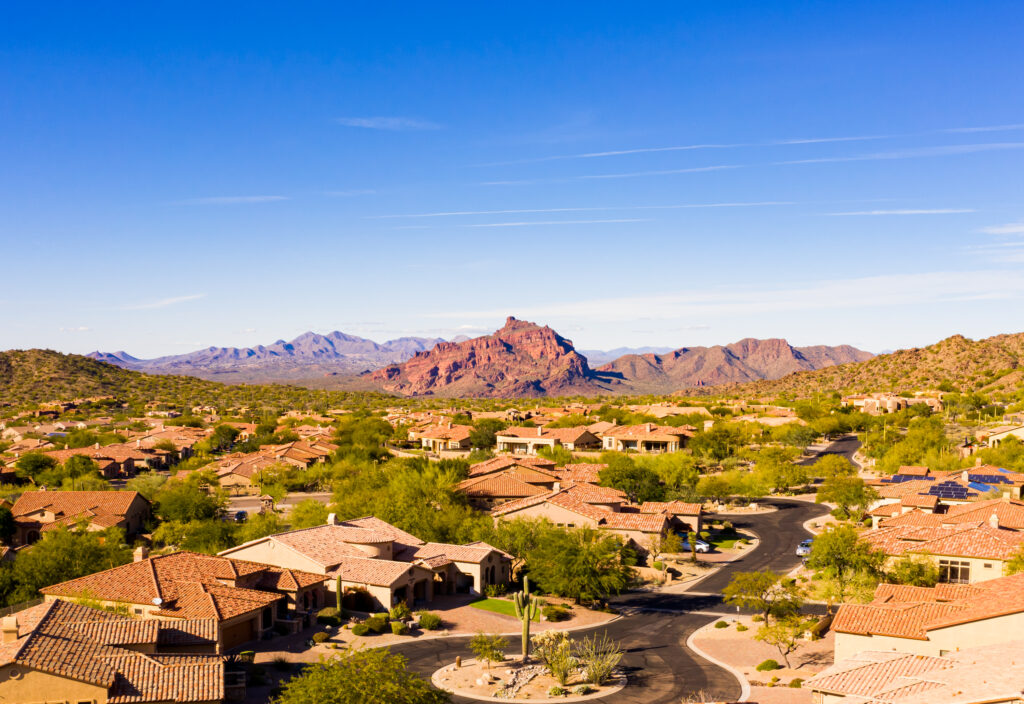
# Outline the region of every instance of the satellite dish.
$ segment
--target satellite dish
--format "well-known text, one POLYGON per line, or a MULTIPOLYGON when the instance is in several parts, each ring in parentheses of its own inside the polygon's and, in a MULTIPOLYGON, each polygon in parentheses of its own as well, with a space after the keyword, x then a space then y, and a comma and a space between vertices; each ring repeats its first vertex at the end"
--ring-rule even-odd
POLYGON ((156 597, 152 599, 152 603, 157 606, 159 606, 163 603, 163 599, 159 597, 156 597))

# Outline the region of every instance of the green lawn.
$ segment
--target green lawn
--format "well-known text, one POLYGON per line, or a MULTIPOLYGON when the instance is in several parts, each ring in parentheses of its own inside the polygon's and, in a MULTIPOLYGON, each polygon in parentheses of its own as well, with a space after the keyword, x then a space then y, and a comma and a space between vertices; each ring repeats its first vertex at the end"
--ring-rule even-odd
MULTIPOLYGON (((515 618, 515 608, 514 604, 511 600, 491 598, 484 598, 470 604, 472 607, 493 612, 510 616, 515 618)), ((532 620, 539 621, 539 615, 532 620)))

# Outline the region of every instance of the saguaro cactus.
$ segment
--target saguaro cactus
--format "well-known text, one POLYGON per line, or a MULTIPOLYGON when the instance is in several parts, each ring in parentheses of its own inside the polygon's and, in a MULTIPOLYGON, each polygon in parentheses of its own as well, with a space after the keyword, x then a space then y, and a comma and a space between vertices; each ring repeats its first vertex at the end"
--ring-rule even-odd
POLYGON ((530 653, 530 622, 537 617, 539 610, 539 601, 529 593, 529 579, 527 575, 523 582, 523 590, 514 594, 513 599, 516 617, 522 621, 522 661, 527 663, 530 653))

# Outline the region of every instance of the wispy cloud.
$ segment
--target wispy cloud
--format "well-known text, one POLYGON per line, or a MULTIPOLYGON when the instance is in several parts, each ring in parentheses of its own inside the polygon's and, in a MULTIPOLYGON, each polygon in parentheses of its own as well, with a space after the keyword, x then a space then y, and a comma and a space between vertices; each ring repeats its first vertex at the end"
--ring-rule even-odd
MULTIPOLYGON (((606 298, 518 307, 519 314, 530 319, 588 321, 598 321, 602 324, 635 321, 637 310, 643 310, 645 316, 655 320, 706 319, 717 316, 748 316, 752 314, 879 307, 988 300, 1004 300, 1024 297, 1024 278, 1019 271, 1008 269, 932 272, 811 281, 787 287, 748 287, 726 286, 655 295, 606 298)), ((474 320, 499 318, 505 314, 504 309, 468 310, 429 314, 433 318, 474 320)))
POLYGON ((443 211, 437 212, 367 216, 366 219, 403 219, 515 214, 529 214, 573 212, 652 210, 723 208, 736 208, 774 206, 795 205, 793 201, 760 201, 756 202, 733 202, 678 204, 638 206, 605 206, 517 209, 482 210, 472 211, 443 211))
POLYGON ((183 204, 214 205, 222 205, 245 204, 275 202, 289 200, 288 196, 274 195, 251 195, 249 196, 228 196, 206 197, 182 200, 177 202, 183 204))
POLYGON ((901 216, 924 215, 958 214, 967 213, 972 213, 977 212, 973 209, 896 209, 894 210, 880 210, 840 212, 826 213, 826 215, 833 216, 901 216))
POLYGON ((691 173, 709 172, 741 168, 734 165, 712 165, 714 166, 695 167, 678 169, 646 171, 625 173, 620 173, 589 175, 578 176, 581 179, 611 179, 680 174, 691 173))
POLYGON ((195 294, 166 298, 154 301, 123 306, 121 310, 145 310, 162 308, 203 298, 207 295, 204 293, 195 294))
POLYGON ((1015 131, 1024 130, 1024 123, 1014 124, 950 128, 906 133, 774 139, 759 141, 724 143, 700 143, 642 147, 575 153, 479 164, 479 166, 496 166, 535 163, 564 160, 592 159, 656 153, 765 147, 777 147, 849 142, 872 141, 919 137, 942 134, 960 134, 1015 131))
POLYGON ((412 131, 435 130, 440 129, 440 124, 424 120, 405 117, 392 116, 390 117, 378 116, 376 117, 344 117, 335 119, 338 124, 348 127, 377 130, 392 131, 412 131))
POLYGON ((76 327, 61 327, 60 330, 62 332, 73 332, 71 333, 80 332, 86 332, 91 330, 91 328, 86 326, 78 326, 76 327))
POLYGON ((772 165, 789 165, 865 161, 882 160, 892 160, 946 156, 995 151, 1014 150, 1024 148, 1024 142, 1002 142, 1000 143, 987 143, 935 146, 857 155, 825 157, 806 159, 773 162, 772 165))
POLYGON ((1010 223, 999 225, 989 226, 980 228, 979 232, 986 234, 999 235, 1013 235, 1024 234, 1024 222, 1010 223))
POLYGON ((566 220, 542 221, 529 221, 507 222, 475 224, 464 225, 465 227, 480 228, 515 227, 549 226, 568 225, 602 224, 623 223, 651 222, 651 219, 637 218, 621 218, 619 219, 566 220))

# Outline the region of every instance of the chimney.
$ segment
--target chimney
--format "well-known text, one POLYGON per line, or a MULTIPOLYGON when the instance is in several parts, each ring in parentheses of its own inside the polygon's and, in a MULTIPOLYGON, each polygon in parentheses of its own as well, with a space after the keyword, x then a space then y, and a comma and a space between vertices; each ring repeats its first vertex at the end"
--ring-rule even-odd
POLYGON ((617 426, 618 425, 618 421, 617 418, 613 418, 612 423, 613 426, 617 426))
POLYGON ((1005 491, 1002 493, 1001 500, 1005 503, 1010 503, 1011 501, 1011 494, 1009 491, 1005 491))
POLYGON ((141 562, 146 560, 149 556, 149 548, 145 546, 139 546, 134 550, 133 555, 133 562, 141 562))
POLYGON ((977 457, 975 461, 975 467, 979 467, 982 466, 982 461, 980 457, 977 457))
POLYGON ((560 492, 561 490, 561 483, 559 482, 554 482, 553 485, 552 491, 555 492, 560 492))
POLYGON ((651 423, 647 423, 646 426, 646 431, 647 433, 651 433, 653 428, 653 424, 651 423))
POLYGON ((329 513, 326 522, 327 525, 338 525, 337 513, 329 513))
POLYGON ((98 450, 99 448, 100 450, 100 444, 101 443, 97 442, 94 445, 94 449, 98 450))
POLYGON ((141 448, 141 438, 137 438, 136 441, 136 449, 141 448))
POLYGON ((993 529, 1000 529, 999 519, 997 514, 998 513, 994 511, 989 519, 989 526, 993 529))
POLYGON ((536 428, 537 432, 537 437, 541 437, 542 435, 542 430, 541 426, 536 428))
POLYGON ((0 632, 2 632, 2 642, 5 644, 16 642, 19 635, 19 628, 18 619, 16 615, 7 616, 2 619, 2 626, 0 626, 0 632))
POLYGON ((969 472, 968 470, 964 470, 961 475, 961 479, 965 482, 969 482, 969 472))

